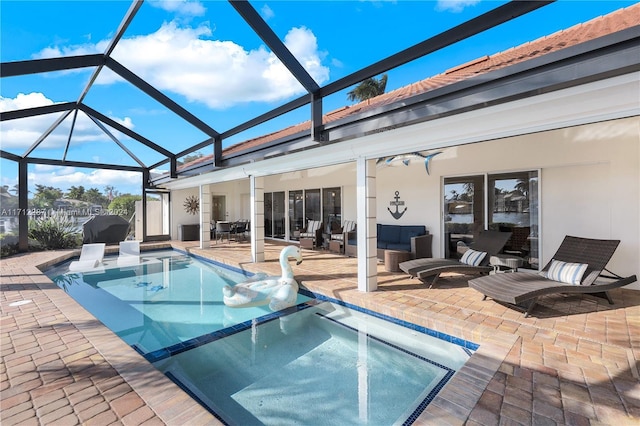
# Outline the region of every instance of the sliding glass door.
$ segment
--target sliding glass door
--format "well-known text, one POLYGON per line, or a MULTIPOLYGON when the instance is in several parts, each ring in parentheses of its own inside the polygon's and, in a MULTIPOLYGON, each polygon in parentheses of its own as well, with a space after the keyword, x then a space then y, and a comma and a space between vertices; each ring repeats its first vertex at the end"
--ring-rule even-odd
POLYGON ((285 193, 283 192, 264 193, 265 201, 265 237, 272 238, 284 239, 285 235, 285 193))
POLYGON ((341 188, 338 187, 334 188, 324 188, 322 192, 323 193, 322 204, 322 215, 325 226, 330 230, 341 228, 342 224, 341 205, 341 188))
POLYGON ((322 221, 326 225, 327 223, 336 222, 339 228, 341 224, 341 188, 325 188, 321 189, 293 190, 289 191, 288 206, 289 228, 289 238, 292 240, 299 240, 299 234, 306 230, 307 224, 309 220, 322 221))
POLYGON ((513 233, 504 250, 505 254, 511 254, 524 258, 524 267, 538 269, 539 264, 538 245, 538 171, 524 171, 511 173, 488 175, 489 201, 488 228, 513 233))
POLYGON ((473 242, 474 237, 479 231, 484 229, 485 224, 484 207, 484 175, 444 178, 444 210, 445 258, 459 258, 462 250, 457 250, 459 246, 463 247, 473 242))
POLYGON ((303 190, 297 190, 295 191, 289 191, 289 216, 290 238, 292 240, 299 240, 300 232, 304 232, 305 223, 304 218, 304 211, 303 190))
POLYGON ((486 229, 513 233, 502 253, 522 257, 526 268, 539 269, 539 252, 538 229, 539 212, 538 171, 522 171, 505 173, 444 178, 444 197, 443 210, 445 241, 445 258, 460 258, 466 246, 472 243, 479 231, 486 229))

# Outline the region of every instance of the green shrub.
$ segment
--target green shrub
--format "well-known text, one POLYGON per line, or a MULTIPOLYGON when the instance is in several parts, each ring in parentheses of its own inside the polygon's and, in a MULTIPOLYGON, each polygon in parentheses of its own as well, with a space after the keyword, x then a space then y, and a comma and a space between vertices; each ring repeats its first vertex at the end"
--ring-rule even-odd
POLYGON ((16 243, 9 243, 7 244, 1 244, 0 247, 0 258, 5 258, 13 255, 18 253, 18 244, 16 243))
POLYGON ((30 220, 28 234, 30 238, 38 242, 42 249, 48 250, 53 249, 71 248, 79 246, 80 236, 76 229, 76 225, 70 217, 62 212, 54 211, 51 215, 40 218, 30 220))

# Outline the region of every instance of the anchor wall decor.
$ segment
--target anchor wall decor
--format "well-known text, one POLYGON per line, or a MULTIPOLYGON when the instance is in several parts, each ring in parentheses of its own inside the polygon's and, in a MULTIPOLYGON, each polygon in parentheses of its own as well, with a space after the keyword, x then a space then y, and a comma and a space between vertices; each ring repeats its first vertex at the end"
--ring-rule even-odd
POLYGON ((399 210, 399 206, 404 206, 405 202, 404 201, 400 201, 399 191, 395 191, 395 195, 394 200, 396 201, 391 201, 390 204, 391 206, 395 206, 395 212, 393 211, 388 207, 388 210, 391 214, 396 220, 400 219, 407 210, 407 207, 404 207, 404 209, 401 213, 399 210))

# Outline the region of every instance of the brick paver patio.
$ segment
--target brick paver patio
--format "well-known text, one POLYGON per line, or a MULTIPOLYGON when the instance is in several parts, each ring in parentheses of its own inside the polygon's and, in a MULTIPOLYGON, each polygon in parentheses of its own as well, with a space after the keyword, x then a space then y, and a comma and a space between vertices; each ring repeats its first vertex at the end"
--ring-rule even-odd
MULTIPOLYGON (((401 274, 390 273, 379 267, 379 291, 368 293, 357 292, 356 260, 326 252, 304 250, 304 263, 293 268, 297 279, 310 290, 478 343, 481 347, 421 415, 416 424, 460 424, 477 425, 510 424, 539 425, 570 424, 640 425, 640 291, 620 289, 613 292, 614 306, 587 296, 554 296, 544 299, 531 317, 488 300, 482 302, 482 295, 466 286, 466 278, 452 276, 441 280, 437 288, 431 289, 401 274)), ((75 255, 71 250, 25 254, 0 260, 0 330, 2 362, 0 366, 0 420, 3 425, 41 424, 70 425, 79 424, 174 425, 219 424, 217 420, 94 318, 41 273, 40 269, 75 255)), ((278 255, 282 245, 266 244, 266 263, 251 264, 249 243, 211 244, 211 249, 197 249, 197 243, 171 242, 174 247, 248 270, 279 274, 278 255)))

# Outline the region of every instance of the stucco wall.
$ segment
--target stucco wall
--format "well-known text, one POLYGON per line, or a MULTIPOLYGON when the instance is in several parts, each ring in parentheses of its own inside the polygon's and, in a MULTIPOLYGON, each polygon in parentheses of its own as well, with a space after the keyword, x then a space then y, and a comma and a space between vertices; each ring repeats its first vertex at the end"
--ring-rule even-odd
POLYGON ((431 163, 431 175, 427 175, 423 164, 418 161, 409 166, 389 167, 378 170, 378 222, 383 223, 393 221, 387 209, 395 191, 399 190, 408 210, 398 223, 424 223, 434 235, 434 256, 442 255, 441 216, 442 182, 444 177, 540 169, 542 257, 543 265, 551 257, 566 234, 596 238, 620 239, 621 243, 610 264, 611 269, 620 274, 640 274, 640 117, 631 118, 550 131, 445 149, 431 163))
POLYGON ((171 221, 170 230, 172 239, 178 239, 178 229, 179 225, 192 224, 197 224, 199 221, 199 214, 194 215, 187 213, 184 207, 184 203, 187 197, 192 196, 199 197, 199 188, 191 188, 189 189, 172 191, 171 196, 171 221))

